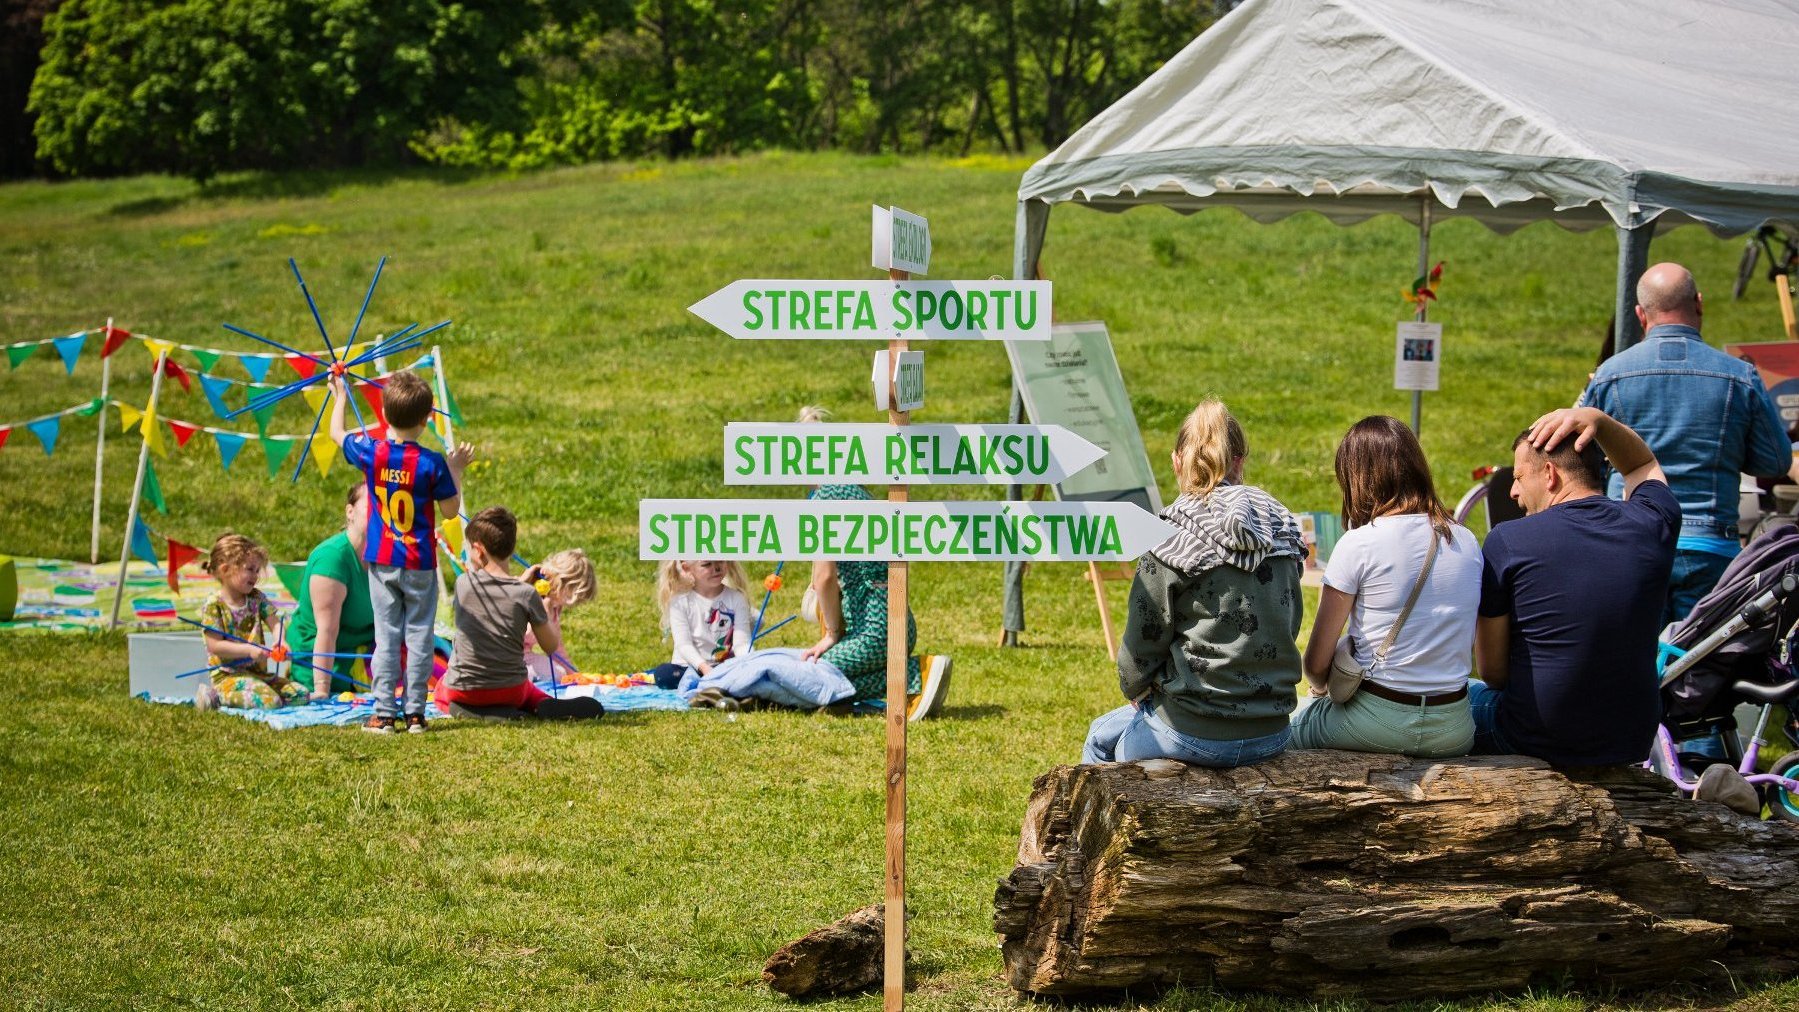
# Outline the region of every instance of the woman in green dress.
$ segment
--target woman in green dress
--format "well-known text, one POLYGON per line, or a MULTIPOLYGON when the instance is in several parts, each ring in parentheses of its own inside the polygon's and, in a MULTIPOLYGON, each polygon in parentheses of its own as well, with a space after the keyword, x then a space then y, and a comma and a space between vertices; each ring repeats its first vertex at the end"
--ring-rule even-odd
POLYGON ((318 684, 324 676, 311 666, 315 655, 370 653, 374 639, 374 618, 369 596, 367 573, 361 558, 366 539, 367 515, 363 482, 351 486, 346 498, 344 529, 319 544, 308 556, 297 609, 288 631, 288 642, 294 656, 292 678, 308 686, 313 700, 325 698, 329 693, 368 687, 355 684, 353 672, 356 657, 318 657, 318 667, 335 671, 329 686, 318 684))

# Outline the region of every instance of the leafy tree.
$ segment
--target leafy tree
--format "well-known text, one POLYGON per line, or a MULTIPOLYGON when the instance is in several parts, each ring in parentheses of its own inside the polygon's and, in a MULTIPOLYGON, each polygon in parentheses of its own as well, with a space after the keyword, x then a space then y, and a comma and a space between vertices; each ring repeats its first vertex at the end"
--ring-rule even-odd
POLYGON ((33 118, 26 112, 26 102, 39 59, 43 39, 42 22, 61 0, 0 0, 0 178, 29 175, 35 167, 34 146, 32 134, 33 118))

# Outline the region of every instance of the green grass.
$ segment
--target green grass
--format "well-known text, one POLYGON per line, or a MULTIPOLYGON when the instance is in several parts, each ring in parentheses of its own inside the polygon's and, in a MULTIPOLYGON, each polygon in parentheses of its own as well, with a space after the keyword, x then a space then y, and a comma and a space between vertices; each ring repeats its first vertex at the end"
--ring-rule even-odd
MULTIPOLYGON (((379 740, 337 729, 285 733, 126 699, 123 636, 7 635, 0 644, 0 989, 16 1007, 371 1008, 762 1008, 779 1004, 757 981, 761 963, 777 945, 881 895, 881 722, 772 713, 623 715, 593 727, 447 727, 423 739, 379 740)), ((592 167, 524 176, 344 174, 237 178, 208 190, 159 178, 0 186, 0 344, 103 323, 190 343, 255 351, 218 327, 225 320, 310 348, 313 325, 283 261, 298 258, 335 334, 346 332, 376 258, 393 253, 369 324, 455 319, 442 343, 471 437, 490 463, 470 474, 470 500, 516 510, 527 557, 578 544, 601 568, 600 598, 569 621, 573 652, 591 669, 637 668, 663 658, 651 602, 651 565, 635 560, 635 501, 645 496, 736 496, 721 483, 720 428, 727 420, 787 420, 800 403, 832 404, 843 421, 873 420, 864 344, 731 342, 686 314, 685 306, 738 277, 867 277, 867 204, 894 202, 931 218, 934 278, 1009 274, 1014 186, 1026 164, 774 155, 729 161, 592 167)), ((1251 477, 1295 508, 1334 509, 1330 456, 1339 433, 1365 413, 1407 414, 1409 396, 1390 390, 1392 332, 1416 258, 1414 231, 1392 219, 1341 229, 1310 215, 1263 227, 1225 210, 1184 218, 1151 209, 1113 217, 1064 207, 1053 214, 1045 262, 1062 320, 1106 319, 1154 461, 1162 462, 1177 422, 1200 396, 1221 395, 1242 419, 1252 440, 1251 477)), ((1008 871, 1032 777, 1075 756, 1087 721, 1116 700, 1081 568, 1047 564, 1031 571, 1027 650, 998 650, 999 567, 926 563, 913 570, 922 649, 954 653, 957 673, 948 717, 912 731, 910 870, 916 1008, 1008 1007, 988 916, 993 882, 1008 871)), ((1436 229, 1447 349, 1442 392, 1425 396, 1424 441, 1448 499, 1540 411, 1573 401, 1590 369, 1611 304, 1613 239, 1537 225, 1505 238, 1454 220, 1436 229)), ((274 483, 251 446, 228 477, 204 437, 158 467, 172 513, 156 529, 198 545, 233 527, 296 559, 331 529, 349 470, 274 483)), ((22 430, 0 452, 0 549, 23 554, 86 557, 94 422, 71 418, 53 458, 22 430)), ((1771 293, 1728 300, 1739 245, 1684 228, 1658 239, 1656 255, 1689 263, 1708 292, 1707 334, 1716 342, 1779 338, 1771 293)), ((926 421, 1004 420, 1009 376, 999 347, 931 346, 926 421)), ((69 378, 48 350, 0 379, 0 421, 17 420, 93 397, 100 371, 91 352, 69 378)), ((136 447, 110 422, 103 555, 116 558, 136 447)), ((114 395, 140 405, 148 388, 148 356, 132 347, 119 358, 114 395)), ((1561 992, 1517 999, 1513 1007, 1567 1009, 1645 1000, 1561 992)), ((1168 994, 1153 1008, 1246 1007, 1202 990, 1168 994)), ((210 421, 199 392, 169 394, 163 416, 210 421)), ((1745 1008, 1792 1004, 1791 983, 1744 990, 1745 1008)), ((1738 995, 1670 992, 1649 1003, 1716 1006, 1738 995)), ((273 428, 305 431, 298 398, 273 428)), ((938 487, 920 498, 969 498, 997 493, 938 487)), ((797 602, 797 577, 773 606, 783 615, 797 602)), ((873 1008, 870 996, 828 1007, 873 1008)))

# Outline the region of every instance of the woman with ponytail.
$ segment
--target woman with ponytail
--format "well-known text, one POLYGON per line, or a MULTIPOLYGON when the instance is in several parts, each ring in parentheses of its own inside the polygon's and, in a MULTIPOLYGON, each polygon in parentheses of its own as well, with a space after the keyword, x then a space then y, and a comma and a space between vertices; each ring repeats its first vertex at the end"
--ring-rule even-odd
POLYGON ((1295 643, 1302 615, 1300 576, 1305 550, 1297 523, 1285 508, 1264 490, 1240 483, 1247 447, 1243 431, 1222 403, 1212 399, 1199 404, 1182 424, 1171 459, 1181 494, 1162 514, 1177 532, 1138 562, 1118 662, 1120 686, 1128 704, 1093 720, 1083 754, 1084 763, 1169 758, 1209 767, 1236 767, 1264 761, 1287 747, 1301 662, 1295 643))
POLYGON ((1370 416, 1352 426, 1339 445, 1335 460, 1345 532, 1330 557, 1318 610, 1303 662, 1312 702, 1294 721, 1292 747, 1341 749, 1440 758, 1467 754, 1474 736, 1467 689, 1481 585, 1482 557, 1473 533, 1455 523, 1437 496, 1422 448, 1413 432, 1395 417, 1370 416), (1358 689, 1343 702, 1332 701, 1327 690, 1334 662, 1354 685, 1354 670, 1363 671, 1358 689), (1338 645, 1347 622, 1347 641, 1338 645))

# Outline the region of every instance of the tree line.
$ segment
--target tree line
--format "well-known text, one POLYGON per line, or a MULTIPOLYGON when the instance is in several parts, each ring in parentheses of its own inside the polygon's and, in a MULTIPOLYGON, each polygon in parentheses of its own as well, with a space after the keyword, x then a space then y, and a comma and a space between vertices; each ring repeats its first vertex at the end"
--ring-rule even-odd
POLYGON ((294 0, 0 0, 0 23, 8 27, 0 85, 7 174, 106 175, 163 171, 205 180, 226 171, 429 164, 517 169, 622 158, 726 154, 773 148, 867 152, 1021 152, 1053 146, 1164 63, 1232 5, 1224 0, 294 0))

